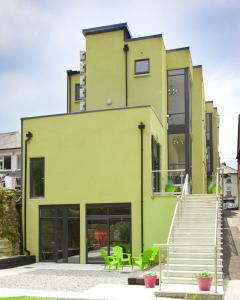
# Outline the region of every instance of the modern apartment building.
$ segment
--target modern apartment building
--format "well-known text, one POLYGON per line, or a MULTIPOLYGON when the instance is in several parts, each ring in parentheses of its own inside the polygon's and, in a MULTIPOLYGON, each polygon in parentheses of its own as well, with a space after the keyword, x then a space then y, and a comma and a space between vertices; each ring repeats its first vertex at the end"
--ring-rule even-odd
MULTIPOLYGON (((24 186, 23 193, 25 250, 35 254, 40 261, 80 262, 92 263, 101 261, 99 251, 103 246, 110 254, 112 245, 121 244, 127 252, 137 255, 142 249, 150 247, 154 243, 166 242, 177 198, 176 194, 180 192, 186 173, 190 176, 192 193, 205 193, 207 189, 206 131, 205 106, 202 66, 193 66, 189 47, 166 50, 162 34, 133 38, 126 23, 82 30, 86 40, 86 51, 81 52, 81 60, 80 71, 67 70, 67 113, 63 114, 24 118, 22 123, 23 165, 27 166, 23 169, 24 186)), ((214 143, 219 139, 214 136, 218 133, 213 131, 214 143)), ((218 166, 216 160, 212 173, 218 166)))

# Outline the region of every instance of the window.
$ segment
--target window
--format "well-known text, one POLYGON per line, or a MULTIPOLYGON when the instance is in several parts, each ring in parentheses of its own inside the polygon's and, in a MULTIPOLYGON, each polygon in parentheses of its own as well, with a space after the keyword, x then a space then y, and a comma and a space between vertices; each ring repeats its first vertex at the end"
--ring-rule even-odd
POLYGON ((8 156, 0 156, 0 169, 3 170, 11 170, 11 155, 6 155, 8 156))
POLYGON ((30 198, 40 197, 44 197, 44 158, 31 158, 30 161, 30 198))
POLYGON ((75 84, 75 101, 80 101, 80 84, 75 84))
POLYGON ((168 137, 168 148, 169 154, 168 152, 169 160, 169 169, 185 169, 185 134, 170 134, 168 137))
POLYGON ((160 179, 161 181, 160 174, 160 144, 156 141, 154 137, 152 135, 152 166, 153 176, 152 174, 153 182, 153 192, 160 192, 160 179))
POLYGON ((21 155, 19 155, 21 154, 17 155, 17 169, 20 170, 21 168, 21 155))
POLYGON ((150 66, 149 59, 142 59, 140 60, 135 60, 135 74, 137 75, 142 74, 146 74, 150 72, 150 66))
POLYGON ((226 179, 226 183, 232 183, 231 178, 232 177, 226 179))
POLYGON ((184 125, 185 123, 185 93, 186 87, 185 89, 186 82, 185 77, 185 73, 184 69, 180 69, 178 70, 174 70, 168 71, 168 107, 169 121, 169 125, 184 125))

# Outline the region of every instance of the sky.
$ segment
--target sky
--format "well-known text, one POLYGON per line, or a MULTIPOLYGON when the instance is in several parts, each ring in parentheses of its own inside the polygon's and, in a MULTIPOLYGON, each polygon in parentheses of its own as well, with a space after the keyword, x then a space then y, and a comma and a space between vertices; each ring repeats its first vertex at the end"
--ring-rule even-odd
POLYGON ((221 161, 236 168, 237 136, 237 124, 240 111, 240 98, 238 92, 240 84, 240 0, 234 0, 127 0, 25 0, 0 0, 0 132, 20 130, 20 117, 66 112, 66 69, 79 69, 79 51, 85 49, 85 42, 81 29, 118 23, 127 22, 133 37, 162 33, 167 49, 190 46, 194 65, 203 64, 205 97, 209 101, 213 101, 220 114, 220 150, 221 161))

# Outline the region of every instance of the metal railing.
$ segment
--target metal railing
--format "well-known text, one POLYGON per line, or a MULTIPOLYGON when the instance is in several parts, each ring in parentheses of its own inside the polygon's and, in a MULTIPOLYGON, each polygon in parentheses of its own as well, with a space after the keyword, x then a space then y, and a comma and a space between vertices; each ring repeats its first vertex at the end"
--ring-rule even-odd
POLYGON ((179 195, 182 193, 183 185, 184 185, 185 169, 172 169, 170 170, 152 170, 152 191, 154 195, 159 194, 163 195, 164 194, 168 194, 179 195))
POLYGON ((182 216, 182 210, 183 204, 185 197, 188 193, 188 174, 186 175, 181 195, 178 199, 175 209, 170 228, 169 233, 168 239, 166 244, 152 244, 155 246, 159 247, 159 290, 161 290, 162 280, 162 263, 166 257, 167 263, 167 274, 169 271, 169 251, 171 248, 180 247, 211 247, 213 248, 214 270, 213 275, 214 273, 214 285, 215 289, 214 290, 217 294, 218 280, 218 236, 219 214, 220 203, 219 190, 219 169, 216 175, 216 201, 217 201, 216 205, 215 218, 214 235, 214 239, 212 244, 194 244, 174 243, 174 230, 175 224, 181 222, 182 216), (163 254, 161 250, 164 250, 163 254))

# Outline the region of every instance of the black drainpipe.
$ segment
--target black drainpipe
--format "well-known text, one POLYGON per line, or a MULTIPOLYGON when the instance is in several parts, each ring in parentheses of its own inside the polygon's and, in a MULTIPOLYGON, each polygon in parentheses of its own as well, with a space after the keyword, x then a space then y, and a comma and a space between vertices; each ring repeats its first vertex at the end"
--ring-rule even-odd
POLYGON ((143 252, 144 246, 144 238, 143 217, 143 130, 145 129, 145 125, 142 121, 138 126, 141 132, 141 142, 140 140, 141 146, 141 159, 140 157, 141 170, 140 183, 141 187, 140 191, 141 197, 141 252, 143 252))
POLYGON ((26 231, 27 233, 26 227, 27 223, 26 212, 27 212, 26 205, 26 199, 27 191, 26 193, 27 185, 27 150, 28 140, 29 142, 33 135, 30 131, 26 134, 25 147, 25 155, 24 176, 25 174, 24 179, 24 251, 29 255, 30 255, 30 251, 27 249, 26 240, 26 231))
POLYGON ((128 55, 129 48, 128 44, 125 44, 123 50, 125 53, 125 102, 126 100, 125 104, 127 108, 128 105, 128 58, 127 53, 128 55))

